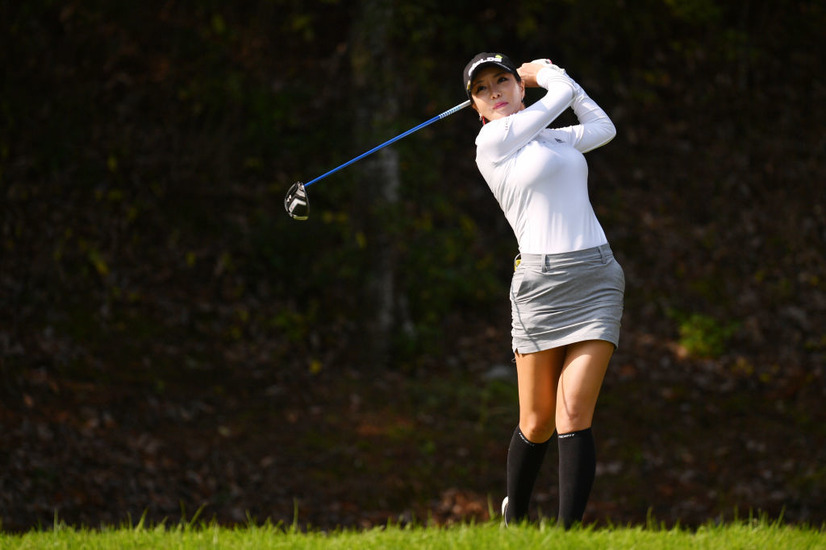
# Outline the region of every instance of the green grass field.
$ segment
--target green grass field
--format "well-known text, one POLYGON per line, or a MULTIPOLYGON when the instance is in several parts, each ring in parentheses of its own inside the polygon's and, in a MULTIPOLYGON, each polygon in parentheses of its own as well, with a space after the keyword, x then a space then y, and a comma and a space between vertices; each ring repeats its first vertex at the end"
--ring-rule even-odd
POLYGON ((710 525, 696 529, 645 527, 584 528, 564 531, 549 524, 504 528, 495 522, 447 527, 389 527, 366 530, 316 531, 303 532, 271 525, 228 528, 215 525, 138 527, 80 529, 62 526, 15 535, 7 534, 0 535, 0 549, 178 549, 182 550, 209 549, 430 549, 520 549, 533 548, 566 549, 694 549, 826 549, 826 531, 822 528, 794 526, 754 520, 719 526, 710 525))

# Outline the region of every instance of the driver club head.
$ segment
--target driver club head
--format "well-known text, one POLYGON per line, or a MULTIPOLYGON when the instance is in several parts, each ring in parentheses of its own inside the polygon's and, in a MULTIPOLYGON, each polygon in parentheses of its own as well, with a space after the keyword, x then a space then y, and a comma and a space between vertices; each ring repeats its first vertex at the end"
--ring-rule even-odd
POLYGON ((302 221, 308 219, 309 213, 309 201, 305 185, 300 181, 293 184, 290 188, 285 198, 284 203, 286 211, 293 219, 302 221))

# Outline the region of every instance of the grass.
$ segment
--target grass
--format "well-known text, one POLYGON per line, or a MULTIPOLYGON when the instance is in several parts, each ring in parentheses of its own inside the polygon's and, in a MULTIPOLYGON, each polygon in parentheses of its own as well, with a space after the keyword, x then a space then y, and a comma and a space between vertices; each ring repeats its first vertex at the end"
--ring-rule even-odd
POLYGON ((135 527, 89 529, 56 525, 53 529, 32 531, 24 534, 0 534, 0 550, 42 549, 199 549, 393 549, 516 549, 537 548, 560 549, 675 549, 772 549, 826 549, 826 532, 823 527, 793 526, 761 519, 721 525, 707 525, 694 530, 677 527, 667 529, 655 525, 632 527, 576 528, 566 532, 548 523, 530 526, 501 527, 497 521, 474 525, 465 524, 446 527, 409 527, 391 526, 366 530, 304 531, 268 524, 261 526, 224 527, 214 524, 145 527, 142 523, 135 527))

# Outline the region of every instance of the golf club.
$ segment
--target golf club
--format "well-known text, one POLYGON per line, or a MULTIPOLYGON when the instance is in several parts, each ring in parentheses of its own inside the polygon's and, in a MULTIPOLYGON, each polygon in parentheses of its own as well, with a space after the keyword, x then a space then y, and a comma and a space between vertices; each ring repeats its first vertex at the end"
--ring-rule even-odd
POLYGON ((469 106, 471 102, 467 100, 440 114, 371 149, 306 183, 298 181, 291 186, 285 197, 284 203, 286 211, 294 220, 308 220, 309 212, 309 201, 306 188, 318 181, 344 168, 417 131, 437 121, 447 117, 469 106))

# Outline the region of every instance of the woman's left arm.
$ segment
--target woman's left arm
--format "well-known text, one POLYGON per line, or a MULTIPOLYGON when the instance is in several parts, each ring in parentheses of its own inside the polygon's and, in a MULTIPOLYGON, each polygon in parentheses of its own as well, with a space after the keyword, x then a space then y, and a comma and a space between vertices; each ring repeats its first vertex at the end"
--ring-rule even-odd
POLYGON ((611 141, 616 135, 616 129, 613 123, 605 112, 580 86, 576 83, 575 96, 571 106, 578 119, 579 124, 565 128, 557 129, 566 133, 570 144, 583 153, 593 150, 611 141))

